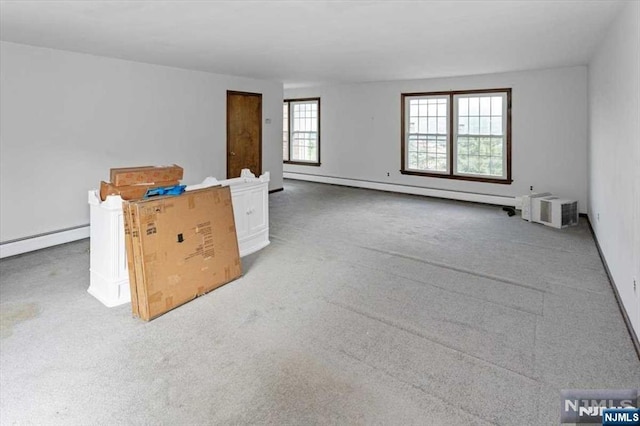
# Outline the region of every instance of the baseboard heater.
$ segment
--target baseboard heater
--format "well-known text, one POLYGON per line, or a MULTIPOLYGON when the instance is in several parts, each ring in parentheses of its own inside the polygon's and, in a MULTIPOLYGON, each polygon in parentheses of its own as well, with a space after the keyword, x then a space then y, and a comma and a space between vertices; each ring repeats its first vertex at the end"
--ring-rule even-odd
POLYGON ((515 198, 513 197, 460 191, 433 188, 402 184, 358 179, 347 178, 291 172, 284 172, 282 177, 289 179, 306 181, 375 190, 425 196, 448 199, 481 203, 504 206, 515 206, 515 198))
POLYGON ((21 254, 46 248, 79 240, 84 239, 89 237, 90 231, 89 224, 52 232, 37 235, 20 239, 0 243, 0 258, 4 258, 21 254))

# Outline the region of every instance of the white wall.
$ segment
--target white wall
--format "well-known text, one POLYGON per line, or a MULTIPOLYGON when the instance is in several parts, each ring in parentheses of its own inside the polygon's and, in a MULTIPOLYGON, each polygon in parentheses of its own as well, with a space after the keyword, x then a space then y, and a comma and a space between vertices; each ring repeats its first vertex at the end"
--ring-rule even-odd
POLYGON ((0 206, 1 242, 88 224, 87 191, 98 186, 100 180, 108 180, 110 167, 177 163, 185 169, 183 184, 198 183, 208 175, 226 179, 226 90, 257 92, 263 94, 263 171, 271 171, 270 189, 282 188, 281 128, 283 91, 281 82, 264 81, 185 70, 10 43, 0 42, 0 206), (264 124, 266 118, 271 118, 271 124, 264 124))
POLYGON ((589 217, 617 288, 637 335, 640 336, 640 288, 633 290, 633 278, 640 278, 640 74, 640 3, 629 2, 616 19, 589 64, 589 114, 590 118, 589 169, 589 217))
POLYGON ((284 171, 366 180, 441 189, 512 197, 529 193, 530 185, 538 192, 548 191, 561 196, 579 200, 581 212, 586 212, 587 189, 587 77, 586 67, 567 68, 450 78, 327 86, 285 90, 285 98, 321 97, 321 167, 285 165, 284 171), (493 184, 404 175, 399 174, 400 165, 401 93, 492 88, 512 87, 512 167, 513 183, 509 185, 493 184))

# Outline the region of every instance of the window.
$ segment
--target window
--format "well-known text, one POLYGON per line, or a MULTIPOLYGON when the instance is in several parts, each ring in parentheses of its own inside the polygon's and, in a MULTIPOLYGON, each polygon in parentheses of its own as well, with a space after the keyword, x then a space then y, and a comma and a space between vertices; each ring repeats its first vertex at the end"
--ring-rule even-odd
POLYGON ((283 106, 283 162, 292 164, 311 165, 320 166, 320 98, 309 98, 307 99, 295 99, 285 100, 283 106))
POLYGON ((493 89, 477 91, 461 91, 428 93, 402 94, 402 174, 408 174, 508 184, 512 182, 511 177, 511 125, 510 121, 511 89, 493 89))

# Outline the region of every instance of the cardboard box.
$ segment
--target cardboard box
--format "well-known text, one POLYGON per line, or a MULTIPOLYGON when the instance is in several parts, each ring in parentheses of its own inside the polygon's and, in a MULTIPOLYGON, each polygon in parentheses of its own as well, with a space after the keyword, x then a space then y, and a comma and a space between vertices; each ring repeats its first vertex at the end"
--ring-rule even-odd
POLYGON ((123 202, 123 205, 128 203, 128 218, 124 220, 129 220, 131 244, 131 251, 127 253, 128 264, 131 264, 132 268, 130 274, 130 293, 135 294, 137 306, 132 306, 132 311, 133 315, 149 320, 148 304, 146 302, 146 291, 143 270, 143 257, 140 242, 139 222, 137 210, 130 205, 129 202, 123 202))
MULTIPOLYGON (((242 274, 230 191, 229 187, 213 187, 188 192, 179 196, 154 198, 145 200, 126 202, 129 215, 124 217, 128 223, 131 248, 126 254, 133 264, 135 284, 131 279, 131 291, 135 292, 138 306, 137 312, 142 319, 149 320, 235 279, 242 274)), ((132 313, 136 314, 136 308, 132 306, 132 313)))
POLYGON ((161 182, 180 181, 183 177, 183 168, 176 165, 170 166, 149 166, 122 168, 114 168, 110 169, 110 179, 112 184, 116 186, 141 185, 156 185, 161 182))
POLYGON ((180 184, 177 180, 172 180, 174 181, 161 182, 151 185, 139 185, 117 186, 111 183, 101 181, 100 186, 100 200, 105 201, 107 196, 112 195, 119 195, 124 200, 133 200, 142 199, 148 190, 160 187, 172 186, 180 184))
MULTIPOLYGON (((135 273, 135 269, 132 256, 127 255, 127 266, 129 278, 132 313, 135 317, 139 317, 136 281, 135 273)), ((123 202, 122 209, 123 207, 125 247, 126 253, 133 253, 133 245, 131 227, 131 220, 129 203, 123 202)))

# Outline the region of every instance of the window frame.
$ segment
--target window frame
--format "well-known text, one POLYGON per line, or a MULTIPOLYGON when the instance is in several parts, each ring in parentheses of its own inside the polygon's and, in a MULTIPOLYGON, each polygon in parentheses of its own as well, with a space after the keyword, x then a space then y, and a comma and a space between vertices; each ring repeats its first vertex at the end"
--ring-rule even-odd
POLYGON ((409 175, 431 177, 499 184, 512 184, 511 149, 511 109, 512 105, 511 96, 512 88, 497 88, 493 89, 482 89, 428 92, 406 93, 401 93, 401 165, 400 174, 409 175), (457 164, 455 163, 457 130, 454 132, 458 119, 453 112, 458 112, 454 104, 454 99, 458 95, 490 94, 493 93, 502 93, 506 95, 506 113, 505 156, 506 178, 469 174, 457 174, 457 164), (448 106, 447 123, 448 127, 447 142, 448 172, 424 171, 416 170, 407 168, 408 158, 407 136, 408 124, 408 99, 422 97, 448 97, 448 106))
MULTIPOLYGON (((451 163, 450 159, 451 153, 447 151, 447 161, 446 170, 442 171, 433 170, 424 172, 417 169, 407 169, 404 163, 403 168, 410 172, 424 173, 435 174, 433 175, 444 176, 449 175, 451 171, 450 169, 451 163)), ((445 127, 447 132, 446 135, 446 144, 448 150, 449 148, 451 135, 450 132, 450 119, 451 119, 449 110, 450 108, 450 98, 446 96, 447 104, 446 120, 445 127)), ((422 99, 441 99, 446 97, 437 93, 432 94, 425 94, 410 96, 412 97, 422 99)), ((403 124, 405 131, 409 128, 409 115, 405 114, 403 118, 403 124)), ((405 109, 409 106, 408 99, 410 97, 404 97, 403 102, 405 109)), ((428 134, 430 133, 422 133, 427 136, 430 135, 437 137, 439 133, 428 134)), ((403 157, 406 161, 408 158, 408 151, 403 157)))
POLYGON ((321 166, 321 101, 320 97, 309 97, 307 98, 292 98, 283 100, 283 104, 287 104, 288 116, 288 133, 287 137, 288 153, 288 160, 283 159, 283 164, 314 166, 321 166), (317 161, 291 160, 292 146, 292 103, 300 102, 301 103, 315 101, 317 104, 317 161))

